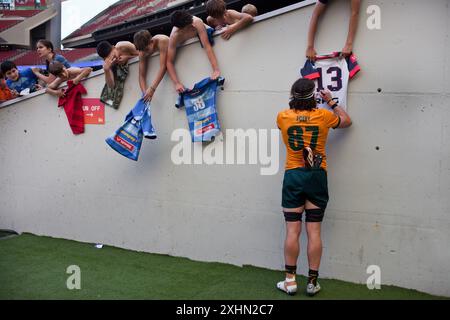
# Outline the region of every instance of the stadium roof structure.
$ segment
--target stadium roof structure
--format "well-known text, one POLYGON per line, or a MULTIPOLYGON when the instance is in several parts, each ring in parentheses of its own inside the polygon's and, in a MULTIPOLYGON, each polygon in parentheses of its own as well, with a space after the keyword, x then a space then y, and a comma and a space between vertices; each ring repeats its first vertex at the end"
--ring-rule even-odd
MULTIPOLYGON (((132 37, 134 33, 142 29, 148 29, 153 34, 164 34, 169 35, 171 30, 170 16, 172 12, 184 9, 201 18, 206 19, 205 0, 120 0, 103 11, 96 16, 77 30, 62 40, 62 44, 66 47, 76 48, 77 47, 94 47, 101 41, 106 40, 113 42, 124 40, 132 41, 132 37)), ((301 1, 286 0, 274 1, 252 0, 225 0, 228 8, 234 9, 240 11, 243 5, 251 3, 257 6, 260 14, 275 10, 301 1)))

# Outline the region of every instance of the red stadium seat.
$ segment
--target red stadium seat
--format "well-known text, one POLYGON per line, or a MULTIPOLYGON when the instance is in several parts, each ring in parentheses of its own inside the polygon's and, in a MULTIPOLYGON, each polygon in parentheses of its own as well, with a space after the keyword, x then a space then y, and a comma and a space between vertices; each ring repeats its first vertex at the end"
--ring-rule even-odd
POLYGON ((1 32, 12 27, 13 26, 23 21, 24 20, 0 20, 0 32, 1 32))
POLYGON ((112 25, 120 23, 132 18, 133 19, 137 18, 167 7, 167 5, 175 0, 123 0, 105 11, 102 16, 101 16, 90 23, 86 24, 67 37, 72 38, 84 35, 90 34, 95 31, 112 25))
POLYGON ((2 62, 8 60, 9 60, 18 54, 18 51, 16 50, 9 50, 7 51, 0 51, 0 62, 2 62))
POLYGON ((1 10, 0 14, 2 14, 4 18, 5 17, 22 17, 26 18, 31 17, 41 12, 43 10, 1 10))
MULTIPOLYGON (((0 57, 2 61, 9 59, 19 66, 36 65, 44 65, 45 63, 37 54, 35 50, 13 50, 11 51, 6 51, 4 52, 0 51, 0 57)), ((96 53, 96 48, 79 48, 81 49, 61 50, 56 50, 56 53, 64 56, 68 61, 72 63, 96 53)))

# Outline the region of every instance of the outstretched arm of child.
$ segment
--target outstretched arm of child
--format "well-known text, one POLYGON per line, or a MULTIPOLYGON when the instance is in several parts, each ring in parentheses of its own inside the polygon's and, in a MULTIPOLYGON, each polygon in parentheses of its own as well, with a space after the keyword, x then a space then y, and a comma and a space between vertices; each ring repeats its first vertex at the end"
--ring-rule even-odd
POLYGON ((59 77, 52 76, 55 78, 54 81, 49 84, 47 88, 53 89, 57 89, 58 88, 60 84, 64 82, 64 80, 59 77))
POLYGON ((308 34, 308 40, 306 52, 306 57, 311 60, 315 60, 315 57, 317 54, 314 47, 315 38, 315 34, 316 34, 319 17, 322 15, 326 8, 326 5, 319 1, 317 1, 310 22, 308 34))
POLYGON ((352 52, 353 48, 353 44, 357 29, 358 25, 360 6, 361 3, 360 0, 351 0, 351 14, 348 33, 347 39, 344 47, 341 52, 345 56, 349 56, 352 52))
POLYGON ((238 21, 233 24, 228 26, 224 32, 222 33, 221 37, 226 40, 229 40, 234 33, 250 25, 253 21, 254 20, 252 16, 248 14, 239 12, 234 10, 228 10, 228 14, 230 15, 233 20, 237 20, 238 21))
POLYGON ((51 95, 58 97, 64 97, 64 90, 62 89, 58 89, 59 85, 65 81, 59 77, 55 77, 55 80, 47 86, 46 90, 45 92, 51 95))
POLYGON ((81 82, 84 78, 88 77, 89 75, 93 70, 92 68, 88 67, 86 68, 70 68, 68 69, 70 73, 71 77, 75 77, 73 79, 73 83, 76 85, 81 82))
MULTIPOLYGON (((150 86, 145 90, 144 101, 149 102, 150 102, 156 90, 163 78, 166 72, 167 68, 167 58, 168 44, 168 40, 161 40, 163 39, 159 40, 160 60, 160 67, 157 73, 155 78, 150 86)), ((145 82, 145 77, 144 80, 145 82)))
POLYGON ((48 76, 46 76, 41 73, 39 68, 32 68, 32 72, 36 75, 37 78, 41 80, 47 84, 51 84, 56 78, 55 76, 51 74, 48 76))
POLYGON ((140 52, 139 57, 139 83, 141 91, 145 94, 147 90, 147 85, 146 78, 148 66, 148 58, 146 54, 142 52, 140 52))
POLYGON ((218 78, 220 75, 220 71, 218 65, 217 59, 215 55, 214 51, 209 41, 207 33, 206 28, 203 22, 200 19, 196 21, 195 20, 193 24, 197 31, 201 42, 206 51, 206 53, 212 67, 213 71, 211 78, 214 80, 218 78))
POLYGON ((46 93, 47 93, 54 96, 59 97, 64 97, 65 95, 64 90, 62 89, 53 89, 49 87, 46 88, 46 93))
POLYGON ((185 88, 178 78, 175 68, 174 63, 175 58, 177 49, 177 35, 173 33, 170 37, 168 48, 167 57, 167 71, 175 86, 175 90, 179 93, 182 93, 185 89, 185 88))

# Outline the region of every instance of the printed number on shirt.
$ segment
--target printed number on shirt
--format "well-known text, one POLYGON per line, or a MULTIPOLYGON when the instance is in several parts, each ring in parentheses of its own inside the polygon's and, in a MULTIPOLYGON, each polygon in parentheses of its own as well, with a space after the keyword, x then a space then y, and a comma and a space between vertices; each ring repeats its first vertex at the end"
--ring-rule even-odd
POLYGON ((194 101, 193 102, 193 107, 195 112, 201 110, 205 109, 206 107, 206 105, 203 99, 201 98, 199 99, 198 99, 194 101))
MULTIPOLYGON (((300 151, 304 148, 305 144, 304 139, 304 132, 303 127, 299 126, 292 126, 287 130, 288 135, 288 139, 289 145, 293 151, 300 151)), ((319 134, 319 126, 308 126, 304 128, 306 132, 311 131, 312 133, 310 142, 309 147, 314 150, 316 147, 319 134)))
MULTIPOLYGON (((343 86, 342 79, 342 70, 338 67, 334 66, 327 69, 326 73, 331 76, 330 79, 332 83, 332 85, 328 85, 326 88, 332 92, 340 91, 341 90, 343 86)), ((316 80, 318 80, 318 91, 323 90, 324 90, 323 84, 323 80, 324 74, 322 68, 317 68, 318 72, 320 73, 320 77, 316 80)))
MULTIPOLYGON (((327 85, 327 89, 332 92, 336 92, 341 90, 343 86, 342 77, 342 71, 339 67, 333 66, 335 67, 330 67, 327 69, 326 74, 331 76, 330 77, 331 85, 327 85)), ((322 68, 317 68, 317 69, 320 74, 320 76, 317 80, 317 92, 321 92, 320 91, 325 89, 323 85, 323 78, 324 76, 322 68)), ((323 104, 327 102, 322 97, 318 95, 316 100, 318 104, 323 104)), ((333 97, 332 100, 334 100, 337 104, 341 104, 339 102, 339 98, 337 97, 333 97)))

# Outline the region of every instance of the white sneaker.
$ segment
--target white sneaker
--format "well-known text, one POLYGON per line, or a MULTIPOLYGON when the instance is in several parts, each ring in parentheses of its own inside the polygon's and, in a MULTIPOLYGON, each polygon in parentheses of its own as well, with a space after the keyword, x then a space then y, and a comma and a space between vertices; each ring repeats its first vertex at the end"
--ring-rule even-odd
POLYGON ((312 296, 313 296, 318 293, 321 289, 320 284, 317 282, 315 287, 313 283, 308 283, 306 289, 306 291, 307 295, 312 296))
POLYGON ((285 292, 290 295, 295 295, 297 291, 297 285, 294 277, 293 279, 286 278, 284 281, 281 281, 277 283, 277 288, 280 290, 285 292), (290 283, 290 285, 287 285, 287 283, 290 283))

